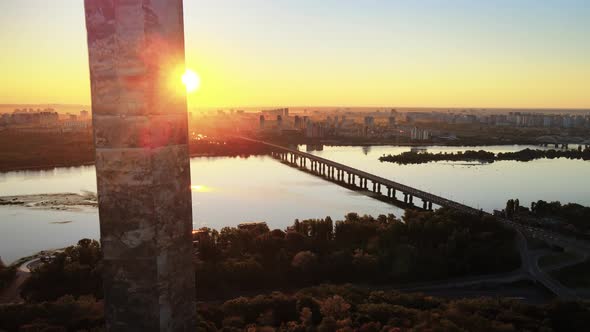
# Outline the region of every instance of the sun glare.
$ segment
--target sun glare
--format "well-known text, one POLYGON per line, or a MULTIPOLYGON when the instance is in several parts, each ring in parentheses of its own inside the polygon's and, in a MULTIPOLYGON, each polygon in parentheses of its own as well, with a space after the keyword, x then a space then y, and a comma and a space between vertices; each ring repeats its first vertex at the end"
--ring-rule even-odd
POLYGON ((188 93, 194 92, 198 90, 200 86, 201 81, 200 78, 197 73, 190 69, 186 69, 185 73, 182 76, 182 82, 185 86, 188 93))
POLYGON ((204 185, 191 185, 191 191, 196 192, 210 192, 211 190, 211 188, 204 185))

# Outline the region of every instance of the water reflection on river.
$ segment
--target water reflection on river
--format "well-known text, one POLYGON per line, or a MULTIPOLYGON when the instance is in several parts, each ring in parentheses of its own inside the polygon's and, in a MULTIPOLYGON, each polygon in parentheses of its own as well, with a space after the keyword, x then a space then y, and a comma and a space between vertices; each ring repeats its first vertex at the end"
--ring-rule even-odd
MULTIPOLYGON (((402 214, 399 209, 283 165, 268 157, 232 158, 195 158, 191 160, 194 228, 206 226, 218 229, 245 221, 261 220, 276 228, 284 228, 292 223, 295 218, 321 218, 329 215, 334 219, 340 219, 345 213, 353 211, 375 215, 385 213, 402 214)), ((519 197, 523 205, 537 199, 569 201, 590 205, 590 163, 582 161, 561 159, 557 160, 538 160, 526 163, 508 161, 489 164, 439 162, 419 165, 400 165, 379 162, 377 158, 384 154, 408 151, 408 147, 375 146, 371 147, 326 147, 313 153, 406 184, 488 210, 502 207, 507 199, 519 197)), ((97 211, 92 209, 77 212, 51 211, 2 206, 0 210, 0 256, 7 262, 46 248, 64 247, 83 237, 98 238, 99 234, 97 211), (64 224, 54 222, 72 221, 64 224)), ((0 173, 0 196, 48 193, 79 192, 83 190, 96 191, 94 166, 51 169, 50 170, 0 173)), ((483 148, 495 152, 521 150, 524 146, 500 146, 483 148)), ((481 148, 427 147, 430 152, 463 150, 481 148)))
MULTIPOLYGON (((192 158, 191 163, 191 172, 193 199, 193 224, 195 228, 206 226, 219 229, 225 226, 234 226, 243 221, 266 221, 270 227, 283 229, 292 224, 295 219, 320 218, 330 216, 334 219, 340 219, 348 212, 373 214, 402 213, 400 209, 351 191, 281 164, 270 157, 262 156, 245 158, 192 158)), ((43 249, 61 247, 71 244, 84 237, 99 238, 97 210, 75 212, 27 209, 22 207, 0 206, 0 257, 7 262, 43 249), (62 221, 73 221, 66 224, 55 224, 62 221)), ((79 192, 83 190, 96 191, 94 166, 86 166, 40 171, 12 172, 0 174, 0 196, 50 193, 79 192)))
MULTIPOLYGON (((590 162, 581 160, 557 159, 540 159, 527 162, 511 161, 501 161, 488 164, 473 162, 435 162, 413 165, 403 165, 377 161, 380 156, 390 154, 398 154, 410 150, 410 147, 380 146, 369 147, 325 147, 321 150, 310 151, 311 153, 405 184, 464 203, 468 205, 490 211, 503 207, 509 198, 519 198, 522 205, 529 206, 531 202, 540 199, 552 201, 573 202, 590 205, 590 162)), ((537 149, 540 147, 530 146, 508 146, 466 147, 425 147, 428 152, 434 153, 484 149, 493 153, 515 151, 527 148, 537 149)))

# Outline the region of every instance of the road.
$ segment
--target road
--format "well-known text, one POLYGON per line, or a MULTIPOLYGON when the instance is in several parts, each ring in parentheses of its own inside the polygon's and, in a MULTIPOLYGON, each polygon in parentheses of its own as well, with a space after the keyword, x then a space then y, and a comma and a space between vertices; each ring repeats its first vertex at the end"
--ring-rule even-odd
POLYGON ((40 258, 34 258, 20 265, 17 269, 15 278, 10 286, 3 290, 0 296, 0 303, 20 303, 24 302, 20 295, 20 290, 25 281, 30 277, 31 273, 30 267, 38 262, 40 258))

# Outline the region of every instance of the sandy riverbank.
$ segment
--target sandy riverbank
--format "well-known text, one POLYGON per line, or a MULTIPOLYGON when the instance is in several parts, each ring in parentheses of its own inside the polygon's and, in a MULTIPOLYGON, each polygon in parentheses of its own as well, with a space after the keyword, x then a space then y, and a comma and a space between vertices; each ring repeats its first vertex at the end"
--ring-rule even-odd
POLYGON ((79 210, 86 207, 97 207, 97 198, 95 193, 89 192, 84 192, 82 193, 70 193, 48 194, 25 195, 15 196, 4 196, 0 197, 0 206, 5 205, 14 205, 32 208, 58 210, 65 210, 70 211, 79 210))

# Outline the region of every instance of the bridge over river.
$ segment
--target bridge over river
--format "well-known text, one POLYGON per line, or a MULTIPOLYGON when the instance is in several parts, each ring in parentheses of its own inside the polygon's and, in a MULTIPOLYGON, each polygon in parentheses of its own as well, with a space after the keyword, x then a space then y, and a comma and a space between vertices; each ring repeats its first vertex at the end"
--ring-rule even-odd
MULTIPOLYGON (((271 149, 271 155, 285 164, 320 177, 330 181, 336 182, 359 191, 371 191, 374 197, 393 203, 398 203, 402 202, 408 205, 412 205, 429 210, 435 205, 453 208, 468 214, 479 215, 492 215, 485 211, 415 188, 348 166, 312 154, 275 144, 242 136, 238 136, 237 138, 256 143, 263 144, 271 149), (421 201, 413 201, 417 198, 421 201)), ((540 239, 557 246, 583 252, 590 252, 590 243, 568 237, 545 230, 517 223, 507 219, 495 217, 501 222, 524 233, 530 237, 540 239)))
MULTIPOLYGON (((430 211, 434 205, 455 209, 468 214, 493 216, 489 213, 443 197, 351 167, 311 154, 294 149, 263 141, 240 136, 236 138, 268 146, 271 150, 271 155, 285 164, 355 190, 371 193, 372 197, 393 203, 403 203, 407 205, 420 207, 430 211), (419 198, 420 202, 414 201, 419 198)), ((568 237, 545 230, 517 223, 504 218, 496 217, 498 221, 516 230, 521 234, 542 240, 550 244, 569 250, 575 251, 585 255, 590 251, 590 243, 568 237)), ((537 269, 530 269, 534 278, 560 297, 571 299, 576 297, 562 286, 537 269)), ((522 257, 523 264, 535 266, 528 257, 522 257)))

